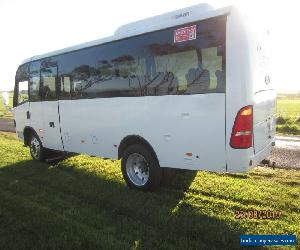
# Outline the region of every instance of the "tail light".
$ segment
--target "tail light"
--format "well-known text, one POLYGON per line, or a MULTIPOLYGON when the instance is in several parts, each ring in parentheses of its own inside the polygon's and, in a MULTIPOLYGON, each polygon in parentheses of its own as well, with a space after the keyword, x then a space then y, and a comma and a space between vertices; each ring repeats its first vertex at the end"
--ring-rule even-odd
POLYGON ((233 148, 242 149, 246 149, 252 147, 253 129, 253 107, 251 106, 246 106, 239 110, 235 119, 234 125, 232 129, 231 137, 230 142, 230 146, 233 148))

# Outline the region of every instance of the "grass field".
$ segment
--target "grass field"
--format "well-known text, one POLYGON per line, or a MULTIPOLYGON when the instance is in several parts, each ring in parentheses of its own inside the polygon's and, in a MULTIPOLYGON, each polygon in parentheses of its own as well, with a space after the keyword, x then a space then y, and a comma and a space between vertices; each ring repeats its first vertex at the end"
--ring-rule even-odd
POLYGON ((65 160, 55 165, 35 162, 30 159, 28 151, 12 134, 0 133, 0 249, 197 249, 239 249, 239 234, 283 234, 290 233, 300 235, 300 171, 263 168, 257 168, 247 174, 234 175, 209 173, 209 172, 180 171, 156 193, 143 193, 128 189, 122 179, 119 161, 104 160, 80 155, 65 160), (235 210, 256 210, 278 210, 282 212, 279 219, 235 219, 235 210))
POLYGON ((300 135, 300 98, 290 99, 282 98, 284 99, 278 99, 277 102, 277 117, 278 115, 277 124, 277 132, 284 134, 289 134, 300 135))
POLYGON ((298 99, 278 99, 277 102, 277 114, 282 116, 285 117, 300 117, 300 98, 298 99))

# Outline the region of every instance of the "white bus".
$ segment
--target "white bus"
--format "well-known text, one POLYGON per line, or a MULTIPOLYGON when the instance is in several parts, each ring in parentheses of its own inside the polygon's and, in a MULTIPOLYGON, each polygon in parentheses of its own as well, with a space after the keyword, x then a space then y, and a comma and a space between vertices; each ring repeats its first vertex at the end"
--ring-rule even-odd
POLYGON ((265 43, 267 32, 258 32, 256 27, 252 28, 241 16, 235 7, 215 9, 205 3, 122 26, 112 37, 94 41, 27 59, 19 67, 16 74, 14 102, 14 113, 17 135, 29 147, 33 159, 44 160, 50 150, 80 153, 114 159, 121 159, 121 167, 124 178, 129 187, 141 190, 153 190, 160 184, 163 168, 170 168, 224 172, 244 172, 255 166, 269 154, 274 143, 275 129, 275 109, 276 93, 270 81, 269 60, 265 43), (29 98, 26 98, 24 89, 29 89, 29 98))

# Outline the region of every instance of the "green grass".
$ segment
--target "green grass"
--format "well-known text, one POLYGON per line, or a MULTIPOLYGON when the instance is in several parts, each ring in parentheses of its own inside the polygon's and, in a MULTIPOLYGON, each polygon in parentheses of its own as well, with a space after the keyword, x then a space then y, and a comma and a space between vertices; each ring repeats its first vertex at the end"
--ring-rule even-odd
POLYGON ((284 134, 300 135, 300 98, 289 99, 283 98, 285 99, 278 99, 277 102, 277 114, 278 118, 277 123, 277 132, 284 134))
POLYGON ((296 98, 298 99, 278 99, 277 102, 277 114, 284 117, 300 117, 300 98, 296 98))
POLYGON ((300 237, 300 171, 290 170, 257 168, 249 173, 236 175, 189 171, 180 171, 156 193, 146 193, 134 191, 127 188, 121 176, 120 162, 89 157, 81 155, 67 159, 55 165, 51 165, 32 161, 26 148, 9 133, 0 133, 0 249, 197 249, 239 249, 239 234, 280 234, 293 233, 300 237), (248 209, 267 210, 279 210, 283 213, 278 220, 256 219, 234 219, 235 211, 248 209))

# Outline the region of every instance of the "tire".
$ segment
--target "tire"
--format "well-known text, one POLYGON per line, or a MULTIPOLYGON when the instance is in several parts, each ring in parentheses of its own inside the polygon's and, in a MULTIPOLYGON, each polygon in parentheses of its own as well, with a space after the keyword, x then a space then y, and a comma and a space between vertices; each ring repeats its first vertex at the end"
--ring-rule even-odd
POLYGON ((29 147, 31 156, 33 160, 42 161, 46 160, 45 159, 45 151, 39 138, 36 134, 37 133, 32 133, 32 134, 29 141, 29 147))
POLYGON ((121 168, 124 179, 129 187, 141 191, 153 191, 159 187, 161 181, 162 175, 162 171, 159 165, 157 158, 144 146, 140 144, 134 144, 125 149, 122 157, 121 164, 121 168))

